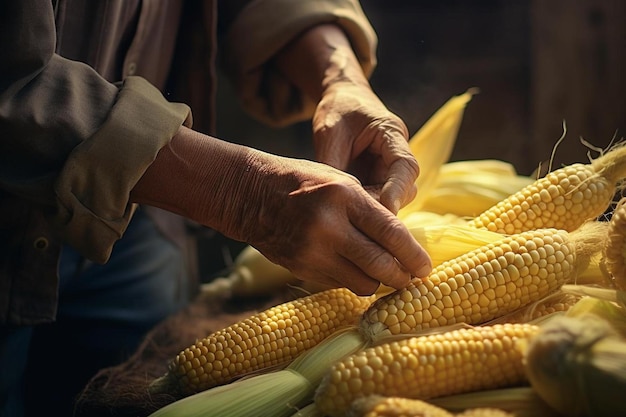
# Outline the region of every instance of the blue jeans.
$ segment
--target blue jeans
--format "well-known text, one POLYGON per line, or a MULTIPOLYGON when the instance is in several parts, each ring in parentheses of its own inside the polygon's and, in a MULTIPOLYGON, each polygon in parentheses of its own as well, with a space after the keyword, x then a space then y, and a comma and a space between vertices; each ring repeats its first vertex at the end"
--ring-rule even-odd
POLYGON ((122 362, 134 351, 147 332, 160 321, 186 305, 189 298, 188 282, 183 251, 159 232, 150 218, 138 209, 123 238, 114 247, 110 260, 104 265, 95 264, 84 259, 72 248, 64 247, 60 262, 59 306, 56 322, 49 325, 26 327, 0 328, 0 416, 12 417, 36 415, 43 411, 48 415, 70 416, 72 399, 99 369, 122 362))

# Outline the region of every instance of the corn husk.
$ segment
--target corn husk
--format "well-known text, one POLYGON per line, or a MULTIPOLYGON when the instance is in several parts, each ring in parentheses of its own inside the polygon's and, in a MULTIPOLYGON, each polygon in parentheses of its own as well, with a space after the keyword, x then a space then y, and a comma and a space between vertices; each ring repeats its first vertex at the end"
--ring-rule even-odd
POLYGON ((614 329, 626 337, 626 293, 617 290, 587 286, 573 285, 567 285, 562 288, 563 292, 582 297, 573 307, 569 309, 566 316, 578 318, 593 315, 597 316, 609 322, 614 329))
POLYGON ((508 162, 490 159, 492 160, 471 160, 446 163, 441 167, 434 186, 424 199, 422 210, 443 214, 452 214, 463 217, 474 217, 528 185, 534 181, 531 177, 518 175, 513 165, 508 162))
POLYGON ((545 403, 545 401, 530 387, 524 386, 491 390, 487 390, 464 394, 455 395, 430 399, 429 402, 450 411, 455 412, 476 408, 492 407, 508 411, 517 417, 559 417, 558 413, 545 403))
POLYGON ((254 297, 270 295, 290 284, 295 284, 299 280, 287 269, 272 262, 252 246, 246 246, 237 256, 230 268, 228 275, 224 277, 218 277, 207 283, 202 284, 200 288, 200 296, 206 299, 240 297, 254 297))
POLYGON ((320 410, 318 408, 314 402, 312 402, 297 410, 291 417, 324 417, 327 415, 320 410))
POLYGON ((435 267, 446 261, 453 259, 487 244, 501 240, 503 236, 501 234, 481 229, 470 227, 465 224, 450 224, 446 225, 434 225, 408 228, 413 236, 430 255, 433 267, 435 267))
POLYGON ((615 287, 626 292, 626 197, 622 197, 616 205, 609 222, 609 226, 607 244, 604 251, 604 264, 612 280, 615 287))
POLYGON ((420 174, 416 181, 418 189, 418 194, 412 201, 399 211, 398 217, 402 219, 409 212, 420 210, 424 200, 435 184, 441 166, 448 161, 453 149, 464 113, 465 107, 477 90, 471 89, 465 93, 451 98, 438 110, 425 123, 409 140, 410 150, 420 164, 420 174))
POLYGON ((262 373, 237 380, 231 383, 206 390, 174 402, 152 413, 149 417, 239 417, 260 416, 285 417, 289 416, 312 401, 315 389, 319 384, 323 376, 335 362, 366 347, 369 342, 356 328, 347 328, 337 332, 313 348, 305 352, 284 369, 262 373))
POLYGON ((582 317, 558 317, 546 323, 538 334, 530 340, 525 348, 525 363, 529 380, 536 392, 553 408, 564 415, 573 417, 584 416, 611 416, 626 415, 626 403, 623 399, 626 388, 626 340, 605 320, 590 314, 582 317))
POLYGON ((420 210, 406 214, 401 220, 406 227, 408 228, 428 226, 455 224, 467 224, 466 220, 454 214, 443 214, 420 210))

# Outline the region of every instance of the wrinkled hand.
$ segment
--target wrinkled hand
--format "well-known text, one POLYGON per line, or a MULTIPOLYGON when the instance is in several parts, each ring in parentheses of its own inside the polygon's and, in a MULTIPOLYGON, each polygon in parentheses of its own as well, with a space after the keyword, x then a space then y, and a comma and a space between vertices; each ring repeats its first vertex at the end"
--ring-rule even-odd
POLYGON ((430 273, 431 263, 428 255, 397 217, 370 195, 354 176, 322 163, 282 157, 212 138, 182 126, 173 140, 162 149, 133 189, 130 201, 156 206, 179 214, 219 231, 228 237, 251 244, 271 260, 291 270, 298 278, 336 286, 345 286, 360 294, 372 294, 381 282, 396 289, 406 286, 411 276, 424 277, 430 273))
POLYGON ((353 174, 359 178, 364 185, 380 188, 380 202, 395 214, 415 197, 417 191, 415 181, 419 173, 419 167, 408 146, 408 130, 403 121, 396 115, 389 111, 366 83, 357 83, 347 81, 332 84, 324 91, 313 118, 314 143, 317 160, 353 174))
MULTIPOLYGON (((263 157, 280 161, 280 170, 267 170, 254 182, 253 195, 246 195, 248 212, 258 215, 236 222, 244 238, 271 260, 288 268, 300 279, 314 281, 334 286, 345 286, 360 294, 372 294, 381 282, 396 289, 406 286, 412 276, 425 277, 431 270, 430 258, 400 221, 388 210, 372 197, 353 176, 325 165, 309 161, 283 158, 267 155, 263 157), (251 210, 258 201, 260 205, 251 210)), ((261 165, 266 167, 274 165, 273 161, 264 161, 261 165)))

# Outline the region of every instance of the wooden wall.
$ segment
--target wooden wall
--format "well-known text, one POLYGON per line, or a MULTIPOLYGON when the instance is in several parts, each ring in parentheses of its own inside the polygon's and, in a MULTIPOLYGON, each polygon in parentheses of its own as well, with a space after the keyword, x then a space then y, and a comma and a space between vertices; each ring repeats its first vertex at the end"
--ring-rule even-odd
POLYGON ((549 159, 555 144, 563 132, 563 121, 568 129, 565 139, 557 149, 553 165, 587 161, 587 148, 580 143, 580 136, 599 147, 605 147, 616 133, 621 139, 626 128, 626 28, 626 3, 621 0, 503 0, 467 1, 443 0, 412 1, 397 0, 386 1, 362 0, 362 5, 379 34, 379 66, 371 82, 390 107, 403 117, 413 133, 448 97, 476 86, 482 91, 469 104, 452 159, 498 158, 514 163, 522 173, 531 173, 541 162, 549 159))

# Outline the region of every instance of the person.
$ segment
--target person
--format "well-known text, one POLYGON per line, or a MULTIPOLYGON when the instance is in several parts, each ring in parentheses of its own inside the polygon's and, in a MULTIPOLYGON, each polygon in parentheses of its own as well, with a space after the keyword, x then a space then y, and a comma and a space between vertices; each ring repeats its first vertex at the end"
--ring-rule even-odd
POLYGON ((425 277, 431 269, 429 257, 394 214, 415 196, 419 168, 407 145, 407 127, 375 95, 367 79, 375 66, 376 35, 356 0, 293 2, 281 0, 234 1, 122 0, 0 1, 0 220, 0 321, 0 408, 3 416, 22 416, 44 411, 57 415, 70 415, 72 397, 97 369, 122 361, 153 325, 184 306, 193 294, 193 250, 186 227, 191 221, 256 247, 271 260, 290 269, 299 278, 349 288, 360 294, 372 294, 381 282, 396 288, 407 285, 411 276, 425 277), (273 127, 311 119, 316 161, 279 156, 216 138, 212 133, 216 66, 221 64, 235 86, 243 108, 273 127))

